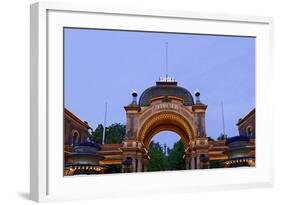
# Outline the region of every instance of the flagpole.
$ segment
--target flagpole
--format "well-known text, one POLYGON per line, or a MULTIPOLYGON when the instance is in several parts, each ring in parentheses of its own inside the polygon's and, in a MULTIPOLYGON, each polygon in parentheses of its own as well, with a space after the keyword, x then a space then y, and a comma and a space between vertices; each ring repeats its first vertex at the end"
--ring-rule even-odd
POLYGON ((222 116, 222 120, 223 130, 223 134, 225 138, 225 126, 224 115, 224 111, 223 102, 221 102, 222 116))
POLYGON ((107 113, 107 101, 105 104, 105 113, 104 118, 103 133, 102 140, 102 144, 105 144, 105 135, 106 127, 107 113))
POLYGON ((165 65, 166 69, 166 81, 168 77, 168 42, 166 42, 166 67, 165 65))

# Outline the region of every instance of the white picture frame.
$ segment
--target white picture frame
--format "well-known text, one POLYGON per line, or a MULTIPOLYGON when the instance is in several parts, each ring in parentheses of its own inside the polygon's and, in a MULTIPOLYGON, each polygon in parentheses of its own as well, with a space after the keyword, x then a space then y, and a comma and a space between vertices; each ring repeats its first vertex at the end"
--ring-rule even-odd
POLYGON ((31 124, 30 145, 30 198, 35 201, 45 201, 83 199, 133 195, 152 194, 213 190, 240 188, 263 187, 273 186, 273 168, 272 151, 274 133, 270 127, 271 109, 264 109, 272 106, 270 99, 273 94, 271 90, 273 73, 272 59, 273 31, 273 19, 269 17, 248 16, 190 12, 180 11, 166 11, 114 8, 98 8, 93 5, 62 3, 44 3, 31 4, 30 27, 30 52, 31 56, 30 113, 31 124), (257 36, 256 53, 256 112, 257 117, 256 167, 252 168, 198 170, 155 173, 139 173, 81 177, 63 177, 63 145, 62 128, 63 108, 62 100, 63 92, 62 29, 65 26, 69 27, 104 28, 134 30, 163 31, 246 36, 257 36))

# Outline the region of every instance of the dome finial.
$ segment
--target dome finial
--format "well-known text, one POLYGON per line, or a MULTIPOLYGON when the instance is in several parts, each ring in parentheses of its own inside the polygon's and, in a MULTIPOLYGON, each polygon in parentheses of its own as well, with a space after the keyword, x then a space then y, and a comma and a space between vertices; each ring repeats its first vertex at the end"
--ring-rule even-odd
POLYGON ((132 98, 133 96, 132 103, 133 104, 137 104, 137 95, 138 97, 137 91, 133 90, 132 93, 132 98))
POLYGON ((164 76, 160 76, 159 79, 158 83, 159 82, 176 82, 175 78, 167 76, 162 77, 164 76))
POLYGON ((201 104, 200 97, 200 92, 197 88, 194 93, 196 100, 196 104, 201 104))

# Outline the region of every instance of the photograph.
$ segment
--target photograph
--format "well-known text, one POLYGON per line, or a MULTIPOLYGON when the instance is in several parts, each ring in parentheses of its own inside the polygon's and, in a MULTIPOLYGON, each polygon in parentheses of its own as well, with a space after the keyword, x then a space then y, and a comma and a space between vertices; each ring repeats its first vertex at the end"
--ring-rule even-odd
POLYGON ((202 169, 210 169, 251 168, 256 166, 255 149, 256 70, 256 36, 219 35, 211 34, 166 32, 131 30, 120 30, 91 28, 63 27, 63 34, 63 127, 63 139, 56 140, 63 140, 64 166, 64 176, 89 175, 142 172, 157 172, 187 170, 202 169))

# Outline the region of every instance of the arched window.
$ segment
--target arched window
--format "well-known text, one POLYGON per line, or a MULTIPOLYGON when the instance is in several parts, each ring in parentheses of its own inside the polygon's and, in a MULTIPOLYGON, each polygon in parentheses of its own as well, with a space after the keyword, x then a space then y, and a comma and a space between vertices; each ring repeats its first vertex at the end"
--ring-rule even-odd
POLYGON ((71 144, 74 145, 79 143, 80 141, 80 135, 78 131, 77 130, 73 130, 72 133, 72 138, 71 136, 72 140, 71 144))
POLYGON ((252 138, 253 134, 253 132, 252 127, 248 126, 250 127, 247 127, 247 136, 251 138, 252 138))

